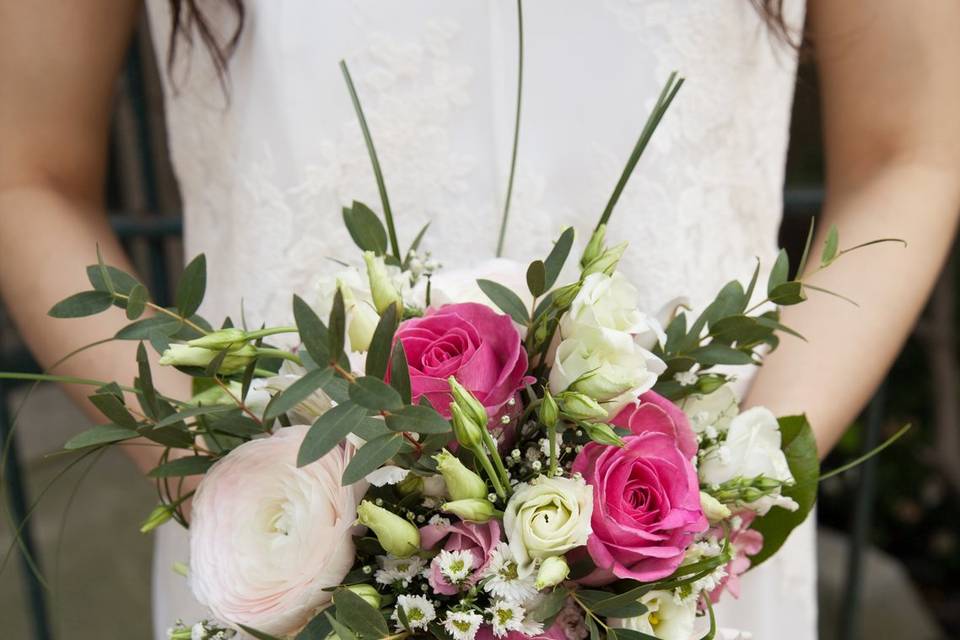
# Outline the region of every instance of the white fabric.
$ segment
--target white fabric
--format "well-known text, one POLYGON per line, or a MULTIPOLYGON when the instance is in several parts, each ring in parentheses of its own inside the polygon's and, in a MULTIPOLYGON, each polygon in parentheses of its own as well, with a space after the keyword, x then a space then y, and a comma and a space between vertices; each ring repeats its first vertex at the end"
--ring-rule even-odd
MULTIPOLYGON (((433 221, 424 244, 441 262, 458 267, 493 255, 508 171, 516 77, 516 15, 511 0, 324 0, 247 0, 247 23, 229 71, 229 107, 202 47, 181 47, 167 95, 170 147, 184 199, 187 255, 206 252, 210 271, 204 313, 218 323, 225 314, 239 319, 242 299, 248 325, 289 320, 291 292, 311 297, 317 274, 334 266, 327 258, 356 260, 357 254, 340 220, 340 207, 356 198, 381 209, 360 131, 336 62, 348 60, 374 136, 404 246, 429 219, 433 221)), ((794 53, 772 36, 747 0, 527 0, 525 89, 517 181, 505 254, 521 259, 544 255, 561 227, 573 224, 584 239, 602 210, 650 108, 671 69, 688 78, 621 199, 610 226, 610 238, 632 242, 621 267, 640 289, 644 305, 651 311, 681 293, 701 306, 731 277, 748 277, 757 257, 771 265, 780 218, 784 160, 796 62, 794 53)), ((815 637, 813 526, 808 524, 795 534, 784 552, 745 580, 742 600, 721 605, 722 625, 749 629, 757 639, 808 640, 815 637)), ((167 527, 158 534, 155 625, 161 633, 177 618, 200 615, 187 604, 185 582, 168 569, 174 560, 186 561, 183 537, 167 527)), ((153 0, 148 6, 160 59, 165 59, 169 32, 168 2, 153 0)), ((232 25, 225 3, 201 2, 217 29, 227 34, 232 25)), ((803 23, 803 0, 784 2, 789 24, 803 23)))

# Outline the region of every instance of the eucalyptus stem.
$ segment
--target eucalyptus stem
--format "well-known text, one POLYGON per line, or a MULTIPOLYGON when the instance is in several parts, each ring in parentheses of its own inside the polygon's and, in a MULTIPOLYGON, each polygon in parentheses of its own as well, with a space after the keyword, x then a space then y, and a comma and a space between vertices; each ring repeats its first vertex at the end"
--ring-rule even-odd
POLYGON ((524 61, 524 38, 523 21, 522 0, 517 0, 518 32, 518 75, 514 129, 509 176, 502 219, 499 231, 496 253, 497 258, 502 255, 512 196, 515 175, 520 127, 524 61))
POLYGON ((392 212, 386 188, 383 174, 370 131, 351 76, 345 60, 341 60, 340 65, 365 141, 367 149, 372 165, 383 209, 384 216, 393 254, 401 263, 403 259, 399 246, 392 212))

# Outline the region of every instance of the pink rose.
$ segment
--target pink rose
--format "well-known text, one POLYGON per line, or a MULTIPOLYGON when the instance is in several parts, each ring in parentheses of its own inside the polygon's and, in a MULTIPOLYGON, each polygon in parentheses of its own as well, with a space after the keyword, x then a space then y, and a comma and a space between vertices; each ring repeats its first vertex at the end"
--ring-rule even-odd
POLYGON ((445 417, 450 418, 449 406, 452 400, 447 379, 452 375, 483 404, 490 416, 496 415, 519 390, 533 380, 526 376, 528 361, 520 336, 509 316, 497 313, 485 305, 474 303, 461 303, 428 309, 425 316, 404 321, 396 332, 394 340, 402 343, 409 367, 413 402, 424 395, 433 407, 445 417))
MULTIPOLYGON (((424 549, 431 549, 446 537, 443 549, 449 551, 467 551, 473 558, 473 568, 466 582, 472 585, 479 579, 489 562, 491 553, 500 540, 501 529, 497 520, 491 520, 486 523, 480 524, 461 522, 454 524, 429 524, 421 528, 421 544, 424 549)), ((437 557, 430 564, 428 580, 432 588, 438 593, 446 595, 455 595, 458 591, 457 587, 449 583, 441 573, 437 557)))
MULTIPOLYGON (((716 604, 725 589, 735 598, 739 598, 740 592, 739 576, 747 571, 751 565, 749 557, 758 554, 763 547, 763 537, 760 532, 749 528, 757 514, 751 511, 745 511, 739 515, 742 521, 742 526, 731 533, 729 541, 734 552, 732 560, 727 564, 726 569, 727 574, 710 594, 711 601, 716 604)), ((726 533, 718 527, 716 531, 718 539, 722 539, 726 533)))
POLYGON ((619 577, 650 582, 668 576, 680 565, 686 549, 696 534, 706 531, 708 524, 701 510, 697 473, 686 455, 680 450, 674 437, 655 431, 624 437, 625 444, 622 448, 589 443, 575 459, 572 470, 581 474, 594 490, 594 508, 591 519, 592 533, 588 540, 587 549, 597 568, 580 582, 587 584, 605 584, 619 577))
POLYGON ((652 391, 648 391, 640 396, 637 401, 627 405, 610 421, 613 425, 629 429, 635 435, 651 432, 663 433, 674 439, 678 448, 686 458, 691 459, 696 453, 698 448, 695 435, 684 412, 672 402, 652 391))

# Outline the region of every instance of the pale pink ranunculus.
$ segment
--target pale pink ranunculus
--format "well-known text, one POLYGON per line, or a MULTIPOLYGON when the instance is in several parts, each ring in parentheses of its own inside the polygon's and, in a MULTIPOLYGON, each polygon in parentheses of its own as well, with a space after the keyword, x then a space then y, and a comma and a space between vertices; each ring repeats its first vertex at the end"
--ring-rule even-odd
POLYGON ((342 488, 341 476, 352 455, 352 447, 338 446, 315 462, 300 468, 296 465, 298 449, 309 427, 295 426, 283 428, 270 437, 245 442, 215 464, 203 478, 194 497, 190 530, 190 563, 189 582, 197 601, 208 607, 217 619, 236 628, 239 623, 282 638, 299 631, 331 598, 328 588, 339 585, 354 562, 355 551, 352 533, 357 516, 356 507, 367 487, 363 482, 342 488))
POLYGON ((685 413, 671 401, 652 391, 647 391, 636 400, 625 407, 610 421, 613 425, 629 429, 635 435, 651 432, 663 433, 674 439, 679 450, 690 460, 696 453, 698 448, 696 437, 685 413))
MULTIPOLYGON (((763 547, 763 537, 760 532, 749 528, 756 516, 755 512, 745 511, 739 514, 741 521, 740 527, 730 533, 729 542, 735 555, 726 566, 726 575, 709 595, 712 602, 717 603, 725 590, 735 598, 739 598, 740 592, 740 576, 750 568, 752 562, 749 558, 760 552, 763 547)), ((718 527, 715 532, 719 540, 723 538, 726 533, 718 527)))
MULTIPOLYGON (((494 519, 482 524, 466 522, 453 524, 439 523, 426 525, 420 529, 422 549, 431 549, 445 538, 445 542, 442 548, 448 551, 467 551, 473 558, 473 567, 467 581, 471 585, 477 582, 489 563, 492 551, 500 540, 501 529, 498 521, 494 519)), ((449 583, 441 573, 439 565, 439 558, 435 557, 431 563, 428 576, 429 583, 436 592, 445 595, 455 595, 458 591, 457 587, 449 583)))
POLYGON ((452 401, 448 380, 452 375, 483 404, 490 416, 496 415, 521 388, 532 380, 526 375, 528 360, 520 335, 509 316, 497 313, 485 305, 477 303, 461 303, 428 309, 423 317, 409 319, 400 324, 393 340, 402 343, 409 368, 414 403, 421 397, 426 397, 432 406, 445 417, 450 417, 449 405, 452 401))
POLYGON ((594 490, 594 507, 591 520, 592 530, 586 547, 597 569, 579 581, 585 584, 606 584, 618 578, 651 581, 667 576, 680 565, 687 547, 697 534, 707 530, 708 523, 701 509, 697 473, 690 461, 680 449, 674 437, 655 431, 624 437, 625 447, 608 446, 590 442, 576 457, 572 470, 581 474, 594 490))

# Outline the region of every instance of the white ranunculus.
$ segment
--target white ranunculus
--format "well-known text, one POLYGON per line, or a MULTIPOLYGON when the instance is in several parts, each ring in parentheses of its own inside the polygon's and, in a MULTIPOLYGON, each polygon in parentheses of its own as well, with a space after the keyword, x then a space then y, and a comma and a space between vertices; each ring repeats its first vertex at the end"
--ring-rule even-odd
POLYGON ((619 271, 610 276, 600 273, 593 273, 585 279, 579 292, 572 302, 569 310, 561 320, 561 335, 566 338, 577 334, 577 326, 598 327, 631 334, 640 346, 649 349, 665 337, 660 322, 639 310, 639 292, 619 271))
POLYGON ((295 633, 332 599, 329 588, 340 584, 354 562, 355 550, 351 533, 357 518, 357 503, 366 489, 363 482, 342 488, 340 478, 352 455, 350 448, 337 447, 315 462, 300 468, 296 466, 297 453, 308 428, 303 425, 281 429, 271 437, 249 441, 233 450, 206 473, 194 497, 190 530, 190 586, 197 600, 209 608, 216 618, 234 627, 242 624, 282 638, 295 633))
POLYGON ((675 597, 673 592, 654 590, 640 597, 640 602, 648 607, 647 612, 641 616, 624 619, 610 619, 609 624, 613 627, 630 629, 653 636, 662 640, 690 640, 693 636, 696 619, 696 598, 689 597, 680 601, 675 597))
POLYGON ((725 384, 709 394, 693 394, 681 400, 679 405, 689 419, 691 426, 695 433, 702 433, 711 428, 718 433, 724 432, 728 429, 733 418, 739 414, 738 400, 731 384, 725 384))
MULTIPOLYGON (((737 478, 751 479, 761 476, 789 484, 794 481, 785 456, 781 448, 781 435, 777 419, 770 410, 763 407, 754 407, 733 418, 727 431, 725 440, 707 451, 701 460, 698 470, 701 482, 711 485, 718 485, 737 478)), ((774 505, 793 510, 797 507, 794 501, 779 494, 779 490, 758 500, 745 505, 763 515, 774 505)))
POLYGON ((590 523, 593 507, 593 489, 581 479, 539 476, 529 483, 521 483, 510 498, 504 513, 503 524, 510 549, 518 565, 527 568, 533 561, 563 554, 572 549, 586 544, 591 531, 590 523))
POLYGON ((598 401, 611 418, 627 404, 653 387, 659 374, 665 369, 664 363, 651 352, 639 346, 630 334, 610 329, 578 325, 574 334, 563 338, 556 350, 549 380, 550 391, 555 395, 568 389, 582 393, 598 401))
MULTIPOLYGON (((499 313, 503 313, 482 291, 477 283, 477 279, 487 279, 503 285, 518 295, 528 307, 532 301, 526 282, 527 265, 505 258, 496 258, 481 262, 473 267, 438 271, 431 279, 431 306, 438 306, 455 303, 474 302, 488 305, 499 313)), ((425 289, 425 282, 418 290, 425 289)))

